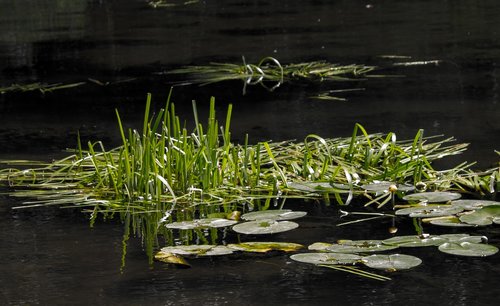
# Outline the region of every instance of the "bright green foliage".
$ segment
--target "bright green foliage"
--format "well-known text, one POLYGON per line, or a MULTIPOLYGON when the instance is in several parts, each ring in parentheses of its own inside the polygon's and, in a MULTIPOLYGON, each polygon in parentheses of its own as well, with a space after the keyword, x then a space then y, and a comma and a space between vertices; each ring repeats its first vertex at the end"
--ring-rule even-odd
MULTIPOLYGON (((373 202, 382 201, 381 205, 394 198, 394 194, 387 193, 373 199, 361 186, 379 181, 391 182, 399 186, 423 184, 432 190, 457 190, 485 194, 495 190, 499 179, 498 168, 476 173, 463 164, 453 169, 437 171, 431 165, 433 160, 460 153, 466 149, 467 144, 452 144, 453 138, 439 140, 424 138, 421 130, 412 141, 396 141, 395 134, 369 134, 357 123, 351 137, 327 139, 316 135, 309 135, 301 142, 284 141, 236 144, 231 141, 230 127, 232 107, 228 107, 224 124, 220 125, 215 112, 215 100, 211 100, 208 120, 205 125, 199 121, 195 103, 193 107, 196 127, 190 132, 181 122, 169 97, 165 107, 152 116, 150 95, 148 94, 142 130, 131 129, 125 130, 117 112, 119 132, 124 144, 108 151, 102 142, 89 142, 86 147, 78 140, 78 148, 73 155, 47 164, 22 161, 7 161, 11 164, 21 166, 31 165, 36 168, 21 170, 11 168, 0 170, 0 182, 4 182, 14 189, 13 196, 34 199, 23 204, 23 208, 52 205, 61 205, 67 207, 81 207, 91 214, 91 223, 95 221, 98 215, 109 218, 119 215, 125 224, 124 246, 130 234, 143 236, 145 248, 152 260, 154 247, 158 246, 157 236, 172 237, 171 232, 162 224, 201 218, 218 212, 248 211, 249 207, 258 210, 266 210, 273 204, 280 210, 286 198, 322 198, 327 202, 331 193, 340 204, 347 204, 357 195, 366 195, 373 202)), ((321 76, 321 66, 316 66, 314 72, 321 76)), ((283 77, 291 77, 283 70, 283 77)))

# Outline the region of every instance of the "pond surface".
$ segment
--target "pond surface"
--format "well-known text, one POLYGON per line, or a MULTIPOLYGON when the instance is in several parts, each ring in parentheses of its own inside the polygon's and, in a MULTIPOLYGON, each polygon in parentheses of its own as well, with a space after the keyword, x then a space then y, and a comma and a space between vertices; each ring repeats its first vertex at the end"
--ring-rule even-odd
MULTIPOLYGON (((241 63, 244 55, 247 62, 255 63, 265 56, 273 56, 283 63, 323 60, 343 64, 367 64, 381 67, 381 74, 405 76, 380 78, 334 84, 285 84, 272 93, 254 85, 242 96, 242 82, 203 86, 180 86, 175 88, 173 99, 181 116, 191 121, 191 100, 197 100, 202 117, 210 96, 215 96, 221 114, 228 103, 233 103, 233 138, 240 141, 248 132, 250 141, 300 139, 311 133, 327 137, 349 136, 357 121, 370 132, 395 132, 400 140, 412 138, 421 127, 427 135, 443 134, 471 144, 467 152, 442 164, 453 165, 463 161, 478 161, 477 168, 485 169, 498 163, 500 124, 499 94, 500 60, 500 6, 496 0, 426 1, 289 1, 285 4, 274 1, 202 1, 187 5, 153 9, 146 1, 104 0, 19 0, 0 2, 0 87, 38 82, 47 84, 86 82, 83 86, 41 94, 37 91, 0 94, 0 158, 49 160, 62 155, 61 149, 74 147, 78 129, 85 140, 103 140, 109 149, 118 143, 114 109, 118 108, 128 126, 139 126, 146 94, 152 92, 156 108, 161 107, 174 79, 162 72, 185 65, 204 64, 213 61, 241 63), (348 101, 325 101, 310 99, 317 91, 361 87, 366 90, 342 94, 348 101), (409 56, 405 61, 441 61, 437 64, 392 67, 400 59, 387 59, 383 55, 409 56), (110 84, 102 87, 88 78, 110 84)), ((90 230, 86 216, 74 210, 40 209, 20 212, 9 210, 19 202, 0 194, 0 276, 0 305, 278 305, 369 305, 392 304, 497 305, 496 285, 500 280, 500 255, 479 259, 450 256, 433 249, 415 249, 403 252, 423 259, 423 265, 409 271, 394 273, 390 282, 379 282, 340 272, 293 262, 285 255, 234 256, 192 260, 192 269, 173 269, 157 263, 150 270, 139 239, 132 240, 128 252, 126 270, 120 274, 122 227, 118 222, 99 222, 90 230)), ((299 220, 300 229, 276 235, 269 239, 307 244, 318 241, 332 242, 338 239, 382 239, 390 237, 387 222, 377 221, 342 227, 334 226, 339 220, 337 208, 309 202, 291 204, 309 212, 308 217, 299 220)), ((472 231, 489 237, 493 245, 500 246, 500 229, 495 226, 472 231)), ((413 234, 412 224, 401 222, 399 233, 413 234)), ((427 227, 428 232, 444 233, 456 231, 427 227)))

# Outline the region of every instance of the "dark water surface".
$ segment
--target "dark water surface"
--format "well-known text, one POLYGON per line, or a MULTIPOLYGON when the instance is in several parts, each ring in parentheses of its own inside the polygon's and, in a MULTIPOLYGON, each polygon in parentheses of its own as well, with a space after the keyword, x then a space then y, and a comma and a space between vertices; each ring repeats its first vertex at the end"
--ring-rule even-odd
MULTIPOLYGON (((14 84, 87 82, 79 87, 42 94, 35 92, 0 94, 0 158, 27 158, 47 160, 61 155, 61 149, 74 146, 78 129, 84 139, 103 140, 110 147, 118 144, 114 111, 117 107, 128 125, 137 125, 141 118, 146 92, 154 93, 155 107, 161 107, 174 78, 161 72, 184 65, 203 64, 213 61, 240 63, 243 55, 248 62, 256 63, 264 56, 274 56, 283 63, 322 60, 344 64, 368 64, 382 67, 381 73, 405 75, 400 77, 370 79, 362 82, 331 84, 288 84, 270 93, 259 87, 249 87, 243 97, 240 82, 202 87, 192 86, 176 87, 173 99, 181 115, 191 118, 191 100, 196 99, 203 110, 210 96, 216 96, 221 114, 229 102, 234 104, 233 118, 234 138, 241 139, 248 132, 252 142, 263 140, 303 139, 307 134, 314 133, 326 137, 348 136, 357 121, 370 132, 395 132, 399 139, 412 138, 421 127, 427 135, 444 134, 472 144, 467 152, 449 162, 478 161, 478 168, 487 168, 498 162, 500 123, 499 95, 500 59, 500 5, 497 0, 417 1, 404 0, 342 1, 204 1, 186 6, 153 9, 143 0, 70 0, 0 0, 0 88, 14 84), (366 90, 346 95, 348 102, 309 100, 320 90, 362 87, 366 90), (411 56, 407 61, 441 60, 440 64, 389 68, 398 59, 383 59, 381 55, 411 56), (103 86, 90 82, 88 77, 111 85, 103 86)), ((85 215, 69 210, 46 209, 18 212, 9 209, 18 203, 0 194, 0 305, 374 305, 389 304, 496 305, 500 268, 499 255, 482 259, 447 256, 432 248, 405 251, 423 258, 423 265, 410 271, 392 274, 393 281, 382 283, 339 272, 291 262, 287 255, 257 256, 251 260, 243 256, 193 260, 193 269, 167 269, 159 263, 150 270, 138 239, 131 242, 125 272, 120 272, 122 226, 116 222, 99 222, 90 230, 85 215)), ((310 203, 297 203, 301 208, 309 211, 309 217, 300 220, 301 229, 272 237, 276 240, 303 243, 341 239, 388 238, 387 223, 375 222, 340 228, 333 226, 338 220, 336 209, 310 203)), ((489 237, 491 243, 500 246, 499 227, 490 227, 475 232, 489 237)), ((401 224, 400 231, 412 234, 411 224, 401 224)))

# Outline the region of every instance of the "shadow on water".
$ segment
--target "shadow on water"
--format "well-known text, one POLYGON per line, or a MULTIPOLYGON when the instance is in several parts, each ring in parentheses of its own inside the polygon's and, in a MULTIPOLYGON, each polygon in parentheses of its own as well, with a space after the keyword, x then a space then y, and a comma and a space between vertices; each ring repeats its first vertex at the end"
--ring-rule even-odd
MULTIPOLYGON (((274 56, 284 63, 323 59, 344 64, 358 63, 386 67, 380 72, 405 76, 331 85, 285 85, 270 93, 252 86, 243 97, 241 82, 198 87, 183 86, 175 88, 174 99, 181 117, 191 118, 191 100, 198 100, 201 119, 210 96, 215 96, 221 109, 234 102, 233 120, 234 138, 242 140, 248 132, 250 141, 296 139, 301 140, 310 132, 326 137, 348 136, 357 121, 370 132, 396 132, 399 139, 413 137, 419 128, 425 129, 427 135, 444 134, 472 144, 456 161, 478 161, 478 169, 498 163, 498 136, 500 132, 499 84, 500 42, 498 36, 500 7, 496 1, 292 1, 285 4, 268 1, 208 1, 172 8, 151 8, 146 1, 49 0, 0 2, 0 87, 39 82, 45 84, 87 82, 82 86, 43 94, 37 91, 0 94, 0 158, 50 159, 60 155, 61 148, 74 147, 78 130, 84 140, 103 140, 109 148, 119 143, 114 112, 117 107, 128 125, 139 126, 146 92, 153 92, 155 107, 162 107, 173 79, 157 72, 192 64, 205 64, 211 61, 241 63, 241 55, 254 62, 265 56, 274 56), (308 97, 320 90, 349 88, 354 85, 366 90, 347 95, 349 102, 312 100, 308 97), (381 54, 409 56, 412 61, 441 60, 438 65, 391 67, 395 59, 380 58, 381 54)), ((251 260, 244 256, 194 260, 192 269, 169 269, 158 263, 150 270, 139 239, 131 239, 125 272, 120 274, 122 226, 113 221, 99 222, 90 230, 86 216, 74 211, 54 209, 10 211, 15 201, 0 194, 0 253, 3 259, 0 269, 0 303, 8 305, 118 304, 123 305, 277 305, 369 305, 392 304, 492 305, 497 298, 492 286, 499 281, 498 255, 482 259, 452 257, 439 252, 417 249, 406 253, 423 258, 424 265, 412 270, 391 275, 394 281, 381 283, 352 275, 299 264, 280 254, 257 256, 251 260)), ((321 240, 384 238, 389 237, 385 223, 363 223, 342 228, 334 226, 339 217, 335 208, 311 203, 295 203, 310 214, 300 221, 301 230, 276 235, 275 239, 307 244, 321 240)), ((499 229, 494 227, 475 231, 489 237, 492 244, 500 245, 499 229)), ((411 234, 411 224, 404 228, 411 234)))

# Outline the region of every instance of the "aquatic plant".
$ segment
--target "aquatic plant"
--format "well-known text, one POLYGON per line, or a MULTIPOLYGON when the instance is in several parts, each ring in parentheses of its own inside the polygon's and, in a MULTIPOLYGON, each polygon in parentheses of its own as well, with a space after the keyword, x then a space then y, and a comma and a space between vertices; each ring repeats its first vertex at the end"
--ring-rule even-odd
MULTIPOLYGON (((166 72, 168 74, 175 74, 188 75, 187 80, 181 82, 181 84, 197 84, 204 85, 221 82, 239 80, 243 81, 243 94, 245 94, 247 85, 260 85, 271 91, 274 90, 286 82, 297 81, 309 81, 313 82, 334 81, 347 81, 365 77, 377 67, 356 64, 344 65, 336 64, 325 61, 317 61, 298 63, 294 63, 283 65, 274 57, 264 57, 256 64, 246 63, 244 56, 242 64, 222 63, 210 63, 207 65, 194 65, 171 70, 166 72)), ((345 89, 343 90, 333 90, 321 93, 313 97, 320 99, 330 99, 345 100, 331 94, 348 91, 360 89, 345 89)))
POLYGON ((37 83, 21 84, 12 84, 9 86, 4 87, 0 87, 0 94, 3 94, 11 92, 17 92, 39 91, 43 94, 49 92, 57 90, 66 89, 76 87, 86 84, 86 82, 81 82, 66 84, 60 83, 50 84, 35 82, 37 83))
MULTIPOLYGON (((155 116, 151 114, 151 95, 147 97, 142 130, 124 129, 120 116, 117 111, 118 128, 123 144, 108 151, 102 141, 88 142, 85 148, 79 139, 77 147, 68 157, 49 163, 22 161, 3 161, 23 169, 7 168, 0 171, 0 181, 9 185, 13 190, 10 194, 15 197, 31 199, 14 209, 54 205, 81 208, 90 214, 91 225, 99 215, 109 219, 118 215, 125 224, 124 251, 130 234, 141 236, 151 261, 153 257, 153 250, 160 245, 158 238, 172 239, 172 230, 163 225, 198 219, 202 219, 222 213, 224 219, 229 214, 254 210, 282 209, 286 199, 295 198, 321 199, 328 203, 332 195, 339 204, 349 204, 355 196, 363 196, 380 206, 415 189, 458 191, 484 195, 497 191, 500 174, 496 168, 477 173, 471 170, 468 163, 446 170, 436 170, 431 165, 434 160, 460 153, 466 149, 467 144, 455 144, 453 138, 424 137, 420 130, 413 140, 398 141, 395 134, 368 134, 361 125, 356 124, 351 137, 326 139, 316 135, 308 135, 302 143, 293 141, 248 143, 248 136, 242 144, 232 143, 230 130, 232 106, 228 106, 224 124, 220 126, 215 114, 215 100, 211 99, 208 122, 204 125, 199 121, 195 102, 193 108, 195 123, 194 131, 188 131, 175 112, 175 105, 168 99, 164 108, 159 110, 155 116), (380 182, 389 182, 387 189, 373 188, 380 182)), ((284 222, 271 219, 266 223, 284 222)))

